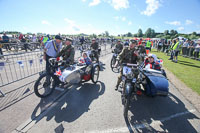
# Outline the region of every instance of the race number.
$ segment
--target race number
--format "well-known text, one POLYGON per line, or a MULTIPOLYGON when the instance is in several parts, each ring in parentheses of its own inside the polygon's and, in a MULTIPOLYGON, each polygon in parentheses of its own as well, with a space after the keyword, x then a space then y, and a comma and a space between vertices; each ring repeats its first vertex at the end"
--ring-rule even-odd
POLYGON ((131 68, 124 66, 123 69, 123 75, 125 75, 129 73, 131 73, 131 68))

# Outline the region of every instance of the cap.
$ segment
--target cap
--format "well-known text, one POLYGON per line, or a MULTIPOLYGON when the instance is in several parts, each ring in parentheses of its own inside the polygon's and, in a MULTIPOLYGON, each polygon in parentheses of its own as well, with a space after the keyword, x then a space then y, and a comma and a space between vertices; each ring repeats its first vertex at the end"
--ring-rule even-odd
POLYGON ((58 35, 56 35, 55 38, 56 39, 62 40, 62 38, 58 35))
POLYGON ((72 42, 74 40, 72 38, 66 37, 66 41, 68 41, 72 42))
POLYGON ((97 39, 93 38, 92 41, 95 41, 97 39))

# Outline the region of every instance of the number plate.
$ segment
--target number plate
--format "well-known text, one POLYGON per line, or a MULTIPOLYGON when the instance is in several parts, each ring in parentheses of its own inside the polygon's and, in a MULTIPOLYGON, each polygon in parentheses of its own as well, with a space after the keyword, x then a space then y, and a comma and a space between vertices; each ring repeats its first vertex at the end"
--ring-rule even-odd
POLYGON ((133 78, 132 81, 134 84, 136 82, 136 78, 133 78))
POLYGON ((131 68, 124 66, 123 69, 123 75, 125 75, 129 73, 131 73, 131 68))

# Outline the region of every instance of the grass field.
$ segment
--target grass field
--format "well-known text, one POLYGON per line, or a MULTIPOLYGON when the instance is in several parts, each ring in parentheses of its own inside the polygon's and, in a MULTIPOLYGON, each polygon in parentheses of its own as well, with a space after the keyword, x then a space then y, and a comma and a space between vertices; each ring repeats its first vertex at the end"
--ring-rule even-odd
POLYGON ((200 95, 200 61, 195 60, 193 59, 187 58, 180 56, 178 56, 178 61, 179 62, 175 63, 170 60, 168 60, 169 58, 170 57, 161 52, 158 52, 154 49, 150 52, 156 54, 158 58, 164 59, 163 60, 163 66, 173 73, 174 75, 182 81, 189 87, 191 88, 200 95))

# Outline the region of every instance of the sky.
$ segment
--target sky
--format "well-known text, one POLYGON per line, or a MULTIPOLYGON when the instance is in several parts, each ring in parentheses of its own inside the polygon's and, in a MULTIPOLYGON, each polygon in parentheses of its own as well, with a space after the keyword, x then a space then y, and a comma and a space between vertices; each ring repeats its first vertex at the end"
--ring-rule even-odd
POLYGON ((33 33, 43 32, 41 33, 56 34, 60 33, 63 34, 77 34, 81 33, 90 34, 99 34, 103 33, 107 31, 112 35, 124 34, 129 32, 133 33, 137 33, 140 27, 144 33, 148 28, 153 28, 157 32, 162 32, 173 29, 178 31, 180 33, 186 33, 186 34, 194 32, 200 33, 200 0, 0 0, 0 13, 1 11, 0 31, 18 31, 24 33, 30 32, 33 33))

